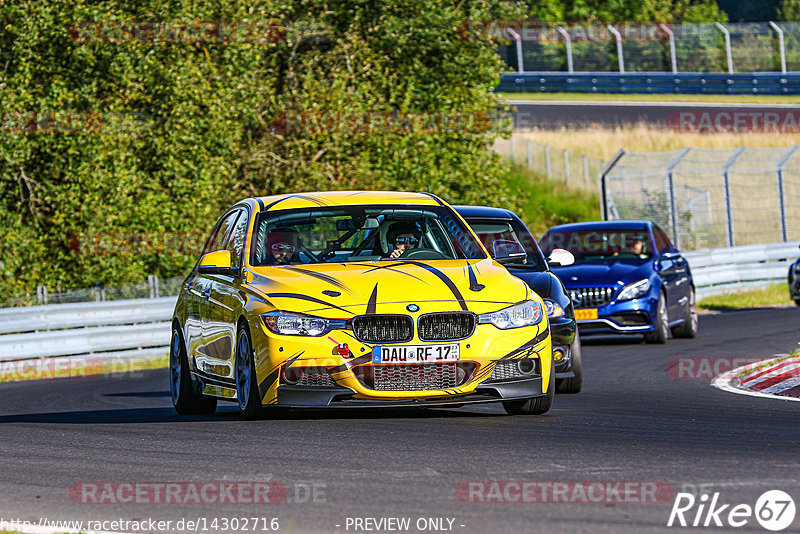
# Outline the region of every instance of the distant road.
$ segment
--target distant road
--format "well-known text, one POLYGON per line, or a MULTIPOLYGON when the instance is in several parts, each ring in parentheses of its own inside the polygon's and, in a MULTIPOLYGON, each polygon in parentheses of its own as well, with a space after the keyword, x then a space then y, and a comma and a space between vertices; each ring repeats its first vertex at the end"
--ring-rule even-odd
POLYGON ((692 113, 697 116, 708 112, 713 119, 720 113, 754 113, 760 116, 769 111, 784 113, 788 111, 800 111, 800 106, 789 104, 718 103, 692 102, 624 102, 590 101, 551 101, 507 100, 508 103, 518 109, 513 113, 515 129, 546 128, 557 128, 567 126, 587 126, 591 125, 612 126, 641 123, 667 128, 670 116, 677 122, 682 112, 692 113))

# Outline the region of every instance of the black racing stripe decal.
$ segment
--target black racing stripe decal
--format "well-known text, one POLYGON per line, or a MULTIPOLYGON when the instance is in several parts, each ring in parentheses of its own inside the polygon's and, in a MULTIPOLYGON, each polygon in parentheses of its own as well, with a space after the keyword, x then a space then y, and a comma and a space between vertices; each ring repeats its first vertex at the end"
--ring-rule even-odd
POLYGON ((471 264, 467 260, 467 266, 469 277, 470 286, 470 290, 474 292, 479 292, 483 290, 486 286, 478 283, 476 275, 471 264))
POLYGON ((298 198, 312 202, 319 206, 323 206, 327 204, 326 203, 316 198, 304 195, 295 194, 289 195, 273 202, 269 205, 262 209, 266 212, 276 205, 282 202, 291 198, 298 198))
POLYGON ((451 293, 455 296, 463 311, 469 311, 464 298, 457 287, 452 280, 439 270, 427 264, 410 260, 408 260, 404 263, 408 263, 422 268, 430 272, 436 276, 450 289, 451 293))
POLYGON ((372 354, 366 354, 349 361, 338 366, 328 370, 331 374, 336 373, 343 372, 355 366, 363 364, 368 363, 372 360, 372 354))
POLYGON ((277 380, 280 373, 281 366, 289 366, 303 354, 306 350, 303 350, 277 365, 273 370, 259 385, 259 392, 262 398, 277 380))
POLYGON ((364 272, 366 274, 380 269, 387 270, 405 275, 413 278, 421 282, 425 283, 429 285, 427 282, 416 276, 410 273, 398 269, 392 268, 395 266, 401 265, 403 264, 396 264, 393 266, 382 266, 374 267, 364 272))
POLYGON ((377 299, 378 287, 378 283, 376 283, 374 288, 369 298, 367 305, 365 314, 370 315, 376 314, 377 299))
POLYGON ((265 210, 265 206, 263 201, 259 198, 256 198, 256 200, 261 210, 263 211, 265 210))
POLYGON ((444 206, 443 202, 436 196, 430 193, 426 193, 422 193, 430 197, 436 201, 440 206, 444 206))
POLYGON ((287 266, 286 269, 304 274, 326 282, 346 292, 352 296, 355 296, 355 293, 343 283, 332 276, 324 274, 294 266, 287 266))
POLYGON ((313 302, 319 304, 339 310, 350 314, 355 315, 354 312, 348 310, 314 297, 309 296, 300 294, 292 293, 270 293, 265 295, 268 297, 275 298, 291 298, 313 302))
POLYGON ((548 328, 538 334, 532 339, 516 349, 511 351, 500 358, 491 365, 483 366, 476 375, 473 380, 483 380, 490 376, 497 362, 506 360, 524 358, 529 357, 536 352, 533 347, 545 340, 550 333, 549 326, 548 328))

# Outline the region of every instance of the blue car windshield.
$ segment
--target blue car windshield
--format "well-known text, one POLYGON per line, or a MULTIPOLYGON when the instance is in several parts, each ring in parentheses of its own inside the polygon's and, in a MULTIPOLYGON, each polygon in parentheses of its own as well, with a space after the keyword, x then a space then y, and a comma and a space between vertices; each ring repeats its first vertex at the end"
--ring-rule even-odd
POLYGON ((300 209, 261 213, 257 220, 253 234, 251 264, 257 266, 378 261, 473 259, 486 259, 485 253, 474 236, 448 207, 440 206, 389 205, 385 206, 348 206, 333 208, 300 209))
POLYGON ((648 231, 644 229, 625 229, 604 228, 586 230, 564 231, 555 230, 547 232, 540 242, 543 251, 548 255, 556 249, 565 249, 573 254, 576 263, 603 261, 621 261, 642 262, 648 260, 652 257, 652 247, 648 231))

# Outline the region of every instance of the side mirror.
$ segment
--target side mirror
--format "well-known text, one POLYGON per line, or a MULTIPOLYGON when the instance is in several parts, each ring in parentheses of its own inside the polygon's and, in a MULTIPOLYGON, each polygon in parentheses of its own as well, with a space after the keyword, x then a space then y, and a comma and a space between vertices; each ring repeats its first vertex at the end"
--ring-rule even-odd
POLYGON ((568 251, 564 249, 554 249, 553 251, 547 259, 548 265, 552 267, 563 267, 571 265, 575 263, 575 258, 573 254, 568 251))
POLYGON ((511 263, 525 259, 527 254, 522 246, 519 242, 510 240, 495 240, 492 245, 493 253, 493 258, 500 264, 511 263))
POLYGON ((229 250, 220 250, 218 251, 210 252, 202 256, 197 269, 199 273, 206 274, 221 274, 228 275, 232 274, 231 261, 231 255, 229 250))
POLYGON ((676 249, 671 247, 667 247, 661 251, 660 257, 664 260, 672 260, 677 259, 681 257, 680 251, 676 249))

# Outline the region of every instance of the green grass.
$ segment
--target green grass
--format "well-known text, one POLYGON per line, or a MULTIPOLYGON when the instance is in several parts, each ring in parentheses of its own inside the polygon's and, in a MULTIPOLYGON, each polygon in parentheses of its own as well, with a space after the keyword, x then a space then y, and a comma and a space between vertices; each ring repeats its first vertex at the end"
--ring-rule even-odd
POLYGON ((767 287, 723 295, 707 297, 698 301, 698 308, 702 310, 712 310, 719 311, 752 308, 766 307, 784 304, 792 304, 786 283, 775 283, 767 287))
POLYGON ((523 166, 513 165, 508 186, 513 191, 517 191, 526 199, 524 204, 523 211, 518 214, 534 235, 538 239, 546 230, 555 225, 570 222, 599 220, 601 216, 598 198, 596 194, 568 187, 564 182, 557 180, 549 180, 543 175, 533 172, 523 166))
POLYGON ((742 103, 765 104, 800 104, 800 95, 751 95, 747 94, 739 95, 720 95, 700 94, 696 95, 680 94, 617 94, 595 93, 521 93, 496 93, 502 98, 507 100, 556 101, 592 101, 615 102, 688 102, 713 103, 742 103))

